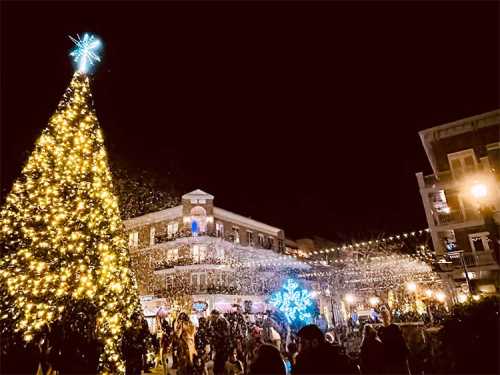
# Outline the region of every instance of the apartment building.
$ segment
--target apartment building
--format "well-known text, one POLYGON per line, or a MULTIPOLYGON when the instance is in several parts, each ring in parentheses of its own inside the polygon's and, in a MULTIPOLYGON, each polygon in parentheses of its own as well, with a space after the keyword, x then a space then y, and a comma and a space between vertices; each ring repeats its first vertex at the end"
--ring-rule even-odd
POLYGON ((421 196, 442 276, 448 279, 455 288, 474 293, 498 293, 499 279, 498 248, 500 213, 500 109, 427 129, 419 132, 422 143, 432 169, 432 174, 426 175, 419 171, 416 175, 421 196))

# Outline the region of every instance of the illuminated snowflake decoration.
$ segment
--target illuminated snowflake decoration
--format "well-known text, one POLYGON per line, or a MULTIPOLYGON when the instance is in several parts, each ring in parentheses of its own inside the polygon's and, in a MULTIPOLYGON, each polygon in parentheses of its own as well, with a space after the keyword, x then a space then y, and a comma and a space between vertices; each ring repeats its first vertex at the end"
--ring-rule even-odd
POLYGON ((73 60, 78 71, 82 73, 88 73, 95 63, 101 61, 100 57, 98 54, 102 47, 101 41, 95 35, 91 34, 85 33, 82 39, 78 34, 76 39, 70 36, 69 37, 73 42, 75 44, 75 48, 70 52, 70 56, 73 57, 73 60))
POLYGON ((308 290, 300 288, 299 284, 291 279, 288 279, 280 291, 273 294, 270 299, 270 303, 284 314, 289 324, 296 323, 308 323, 313 319, 310 310, 313 305, 312 296, 308 290))

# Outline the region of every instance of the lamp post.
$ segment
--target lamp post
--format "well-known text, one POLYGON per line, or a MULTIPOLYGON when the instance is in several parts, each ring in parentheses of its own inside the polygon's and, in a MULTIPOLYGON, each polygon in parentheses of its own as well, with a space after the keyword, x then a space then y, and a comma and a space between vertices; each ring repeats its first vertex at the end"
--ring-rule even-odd
POLYGON ((479 182, 480 183, 475 183, 470 187, 470 192, 475 201, 478 206, 479 213, 484 220, 485 227, 489 233, 490 238, 492 243, 494 257, 496 262, 500 264, 500 246, 498 240, 499 239, 498 228, 495 222, 494 217, 494 206, 489 202, 488 202, 490 194, 488 190, 488 186, 486 184, 479 182))

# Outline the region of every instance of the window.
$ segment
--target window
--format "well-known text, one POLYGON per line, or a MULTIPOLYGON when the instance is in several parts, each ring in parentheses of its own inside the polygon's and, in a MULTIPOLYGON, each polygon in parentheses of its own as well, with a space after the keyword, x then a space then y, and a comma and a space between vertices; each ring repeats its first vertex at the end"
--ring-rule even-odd
POLYGON ((167 232, 169 237, 172 236, 178 232, 178 222, 172 222, 168 224, 167 228, 167 232))
POLYGON ((200 275, 200 288, 202 289, 206 289, 206 278, 207 280, 206 273, 205 275, 204 273, 200 275))
POLYGON ((150 244, 151 246, 155 244, 155 227, 151 227, 150 230, 150 244))
POLYGON ((240 243, 240 239, 239 228, 235 227, 232 228, 234 240, 235 243, 240 243))
POLYGON ((174 280, 173 276, 167 276, 166 279, 166 286, 167 290, 173 288, 174 286, 174 281, 172 280, 174 280))
POLYGON ((263 248, 264 246, 264 235, 262 234, 258 234, 258 241, 259 247, 263 248))
POLYGON ((253 246, 253 235, 252 231, 247 231, 247 241, 249 246, 253 246))
POLYGON ((224 257, 224 248, 218 245, 216 245, 216 257, 219 259, 223 259, 224 257))
POLYGON ((198 274, 194 273, 191 276, 191 285, 196 291, 198 288, 198 274))
POLYGON ((455 179, 459 179, 468 174, 476 171, 476 166, 477 164, 474 151, 471 149, 466 150, 450 154, 448 154, 448 158, 453 176, 455 179))
POLYGON ((136 231, 129 233, 129 247, 138 247, 138 232, 136 231))
POLYGON ((219 237, 224 237, 224 225, 222 223, 218 222, 216 224, 216 236, 219 237))
POLYGON ((192 250, 192 256, 195 261, 197 261, 201 262, 205 260, 207 256, 207 247, 204 245, 193 245, 192 250))
POLYGON ((489 238, 489 232, 481 232, 479 233, 469 234, 469 241, 473 252, 489 251, 490 249, 489 238))
POLYGON ((274 247, 274 238, 272 237, 268 237, 268 247, 269 249, 273 249, 274 247))
POLYGON ((174 261, 178 259, 178 248, 167 249, 167 260, 170 261, 174 261))
POLYGON ((281 238, 279 241, 278 239, 278 249, 280 252, 284 251, 284 242, 281 238))
POLYGON ((437 192, 431 195, 432 199, 432 204, 434 208, 438 214, 449 214, 451 210, 449 206, 448 207, 447 199, 445 193, 445 191, 441 189, 437 192))

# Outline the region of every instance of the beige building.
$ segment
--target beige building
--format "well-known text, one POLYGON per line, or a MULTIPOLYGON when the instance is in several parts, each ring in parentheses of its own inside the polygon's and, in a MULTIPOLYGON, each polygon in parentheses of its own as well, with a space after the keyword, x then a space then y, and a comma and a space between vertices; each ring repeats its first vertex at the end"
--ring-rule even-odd
POLYGON ((137 276, 141 295, 159 298, 168 298, 174 296, 190 296, 192 302, 207 303, 207 310, 213 309, 228 310, 233 304, 246 305, 252 304, 254 310, 266 310, 265 298, 269 291, 276 289, 280 286, 282 275, 275 271, 277 266, 289 269, 306 269, 310 267, 284 254, 288 253, 283 230, 214 206, 214 196, 198 189, 182 196, 182 202, 179 206, 148 214, 125 221, 125 227, 128 234, 130 250, 137 276))
POLYGON ((499 265, 494 253, 498 251, 498 235, 500 219, 500 109, 420 131, 419 134, 432 169, 433 174, 425 175, 420 171, 416 175, 435 251, 440 261, 439 265, 443 276, 451 281, 454 286, 465 291, 469 289, 474 293, 491 293, 498 292, 499 275, 499 265))

